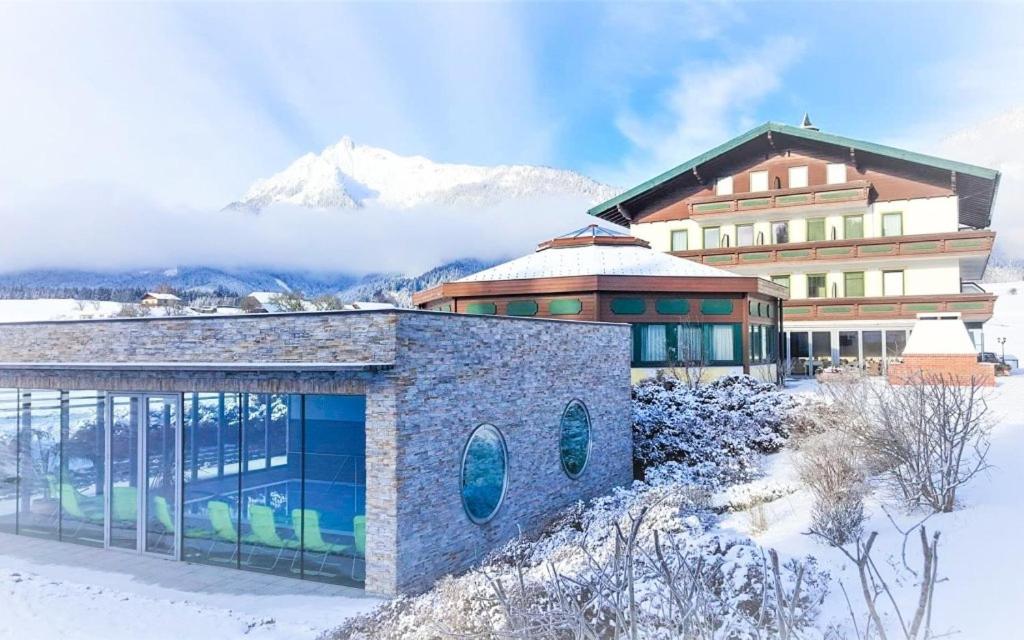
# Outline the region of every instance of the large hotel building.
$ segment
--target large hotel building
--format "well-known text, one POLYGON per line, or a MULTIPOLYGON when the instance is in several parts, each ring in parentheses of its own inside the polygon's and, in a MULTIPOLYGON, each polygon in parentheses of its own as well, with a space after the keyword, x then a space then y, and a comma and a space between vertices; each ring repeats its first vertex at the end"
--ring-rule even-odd
POLYGON ((979 351, 984 345, 983 324, 992 316, 995 297, 975 284, 983 275, 996 234, 988 229, 1000 175, 994 170, 820 132, 806 118, 800 127, 767 122, 589 210, 592 215, 630 228, 631 234, 648 242, 652 248, 748 276, 758 276, 788 287, 789 299, 784 303, 782 360, 794 375, 809 374, 822 367, 859 364, 871 373, 881 373, 890 361, 900 356, 917 313, 960 312, 979 351))

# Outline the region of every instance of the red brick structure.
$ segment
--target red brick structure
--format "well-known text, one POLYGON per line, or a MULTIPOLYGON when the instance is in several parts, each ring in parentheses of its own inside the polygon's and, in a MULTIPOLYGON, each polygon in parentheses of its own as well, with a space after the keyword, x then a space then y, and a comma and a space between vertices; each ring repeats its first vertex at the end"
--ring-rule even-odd
POLYGON ((889 365, 888 377, 890 384, 904 384, 918 379, 954 381, 959 385, 980 384, 984 386, 995 386, 995 365, 988 363, 978 363, 976 355, 971 354, 905 354, 902 362, 889 365))

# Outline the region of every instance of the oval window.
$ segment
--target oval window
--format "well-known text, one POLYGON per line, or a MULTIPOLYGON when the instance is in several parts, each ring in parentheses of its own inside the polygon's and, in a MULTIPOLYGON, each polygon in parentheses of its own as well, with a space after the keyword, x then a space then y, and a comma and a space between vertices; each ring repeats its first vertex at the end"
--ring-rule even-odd
POLYGON ((588 461, 591 441, 591 427, 589 415, 583 403, 577 400, 572 400, 564 411, 561 420, 560 455, 562 467, 570 478, 578 478, 582 473, 588 461))
POLYGON ((483 424, 476 428, 470 437, 464 452, 462 466, 462 499, 466 511, 472 521, 479 524, 486 522, 493 517, 501 505, 507 486, 507 453, 504 440, 497 428, 489 424, 483 424))

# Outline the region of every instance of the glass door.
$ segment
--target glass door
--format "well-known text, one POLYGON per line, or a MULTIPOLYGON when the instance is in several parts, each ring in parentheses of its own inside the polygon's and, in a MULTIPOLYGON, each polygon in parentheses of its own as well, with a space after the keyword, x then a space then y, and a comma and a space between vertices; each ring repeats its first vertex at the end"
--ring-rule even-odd
POLYGON ((178 506, 180 502, 178 472, 180 465, 180 396, 133 394, 111 394, 109 403, 110 425, 107 447, 108 490, 106 499, 107 521, 107 547, 178 557, 178 506))

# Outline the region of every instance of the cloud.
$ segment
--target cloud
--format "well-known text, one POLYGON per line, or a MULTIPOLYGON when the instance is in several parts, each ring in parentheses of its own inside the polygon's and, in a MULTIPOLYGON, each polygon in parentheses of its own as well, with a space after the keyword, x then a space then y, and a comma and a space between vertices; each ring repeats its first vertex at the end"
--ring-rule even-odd
POLYGON ((502 259, 531 252, 539 242, 593 222, 584 212, 589 203, 574 197, 519 200, 486 207, 423 207, 395 210, 377 207, 349 210, 313 210, 277 204, 257 215, 238 212, 163 208, 142 197, 112 197, 102 189, 87 188, 53 193, 45 202, 37 201, 27 207, 10 203, 0 204, 0 219, 6 220, 0 239, 0 272, 47 268, 111 271, 195 266, 292 270, 358 275, 376 272, 394 272, 413 275, 458 258, 502 259))
POLYGON ((757 108, 766 97, 780 89, 783 74, 799 57, 805 47, 800 40, 789 37, 769 38, 762 46, 733 57, 704 64, 688 61, 678 73, 653 114, 624 111, 617 119, 618 128, 633 146, 633 152, 617 170, 623 177, 614 183, 631 184, 644 180, 728 139, 757 123, 757 108))

